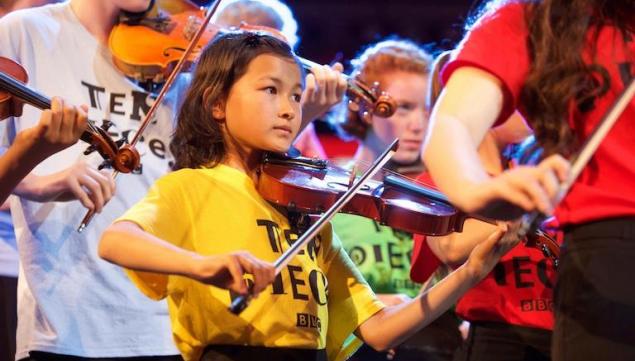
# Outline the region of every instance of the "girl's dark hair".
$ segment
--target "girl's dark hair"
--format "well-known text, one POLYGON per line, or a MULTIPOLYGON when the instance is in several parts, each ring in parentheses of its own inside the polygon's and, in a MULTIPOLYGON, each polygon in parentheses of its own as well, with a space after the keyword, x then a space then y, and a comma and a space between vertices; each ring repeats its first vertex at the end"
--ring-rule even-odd
MULTIPOLYGON (((610 82, 609 73, 595 62, 597 37, 602 26, 609 25, 617 28, 624 40, 633 35, 634 31, 632 18, 635 13, 635 1, 631 0, 514 0, 527 3, 525 19, 529 33, 527 44, 531 60, 531 66, 520 96, 520 102, 535 132, 536 138, 544 148, 546 155, 557 153, 571 154, 575 149, 577 143, 568 123, 571 116, 589 109, 595 99, 602 96, 607 92, 610 82), (590 51, 592 61, 589 65, 583 59, 583 53, 590 51), (588 35, 596 39, 588 41, 588 35)), ((493 0, 484 7, 488 11, 513 0, 493 0)))
POLYGON ((236 81, 245 74, 251 61, 261 54, 272 54, 280 57, 295 60, 302 73, 302 68, 288 44, 272 36, 261 33, 235 31, 220 34, 203 50, 194 70, 191 83, 182 103, 177 119, 177 125, 170 144, 170 149, 175 158, 173 169, 177 170, 183 168, 198 168, 202 166, 213 167, 223 160, 226 154, 226 149, 220 124, 212 115, 212 109, 214 105, 226 100, 231 88, 236 81))
POLYGON ((538 3, 531 3, 526 17, 530 35, 528 44, 532 60, 532 65, 520 99, 528 118, 532 123, 538 142, 544 147, 546 155, 558 152, 568 154, 574 151, 577 144, 569 125, 569 117, 574 114, 588 110, 593 104, 594 99, 603 96, 611 83, 607 70, 595 63, 596 50, 595 46, 600 27, 607 25, 616 27, 624 38, 633 33, 633 16, 635 12, 635 0, 545 0, 538 3), (587 48, 592 56, 592 63, 587 65, 581 56, 587 48), (589 28, 596 39, 590 42, 587 39, 589 28))

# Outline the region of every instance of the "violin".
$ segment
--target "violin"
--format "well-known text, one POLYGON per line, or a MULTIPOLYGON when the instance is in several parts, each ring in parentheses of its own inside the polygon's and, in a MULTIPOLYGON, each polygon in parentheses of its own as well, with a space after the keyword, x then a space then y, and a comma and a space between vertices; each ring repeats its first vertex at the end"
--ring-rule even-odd
MULTIPOLYGON (((8 58, 0 57, 0 120, 13 116, 21 116, 24 102, 41 109, 51 109, 51 100, 25 85, 28 79, 27 71, 19 64, 8 58)), ((83 154, 88 155, 96 150, 104 160, 99 169, 110 166, 121 173, 129 173, 138 168, 140 164, 140 157, 136 149, 125 144, 125 139, 115 141, 107 134, 108 123, 102 129, 87 121, 87 129, 81 134, 80 139, 90 145, 83 154)))
MULTIPOLYGON (((129 148, 133 149, 136 144, 142 137, 143 133, 150 123, 150 121, 164 98, 171 85, 185 65, 187 64, 188 60, 195 51, 200 40, 207 27, 207 25, 217 10, 221 0, 217 0, 210 6, 210 10, 206 15, 201 24, 193 35, 191 40, 183 51, 179 59, 175 64, 164 85, 159 92, 154 102, 148 110, 145 116, 133 138, 129 144, 129 148)), ((82 220, 77 230, 80 234, 87 226, 95 214, 93 210, 89 210, 82 220)), ((114 178, 119 174, 115 172, 112 177, 114 178)))
MULTIPOLYGON (((464 213, 452 205, 444 194, 395 174, 387 174, 382 181, 368 180, 346 205, 342 208, 341 212, 371 218, 379 223, 401 231, 432 236, 442 236, 455 232, 462 232, 465 219, 474 218, 492 224, 497 224, 492 220, 478 216, 464 213)), ((258 190, 263 198, 292 212, 307 214, 320 214, 334 204, 341 194, 350 188, 352 182, 351 173, 324 160, 299 157, 293 158, 275 154, 266 154, 260 169, 258 190)), ((559 245, 551 236, 540 229, 527 236, 526 245, 540 250, 558 266, 559 245)))
MULTIPOLYGON (((440 192, 415 184, 399 175, 386 175, 383 181, 368 180, 348 204, 343 207, 342 212, 366 217, 393 228, 406 232, 440 236, 462 231, 464 220, 469 217, 451 205, 440 192)), ((267 154, 262 163, 259 176, 258 191, 267 201, 286 208, 291 211, 309 214, 318 214, 329 208, 351 185, 351 173, 324 160, 298 157, 291 158, 275 154, 267 154)))
MULTIPOLYGON (((125 75, 139 82, 163 83, 171 73, 175 65, 180 59, 205 17, 205 10, 186 0, 178 2, 181 6, 177 9, 173 8, 175 1, 156 1, 148 15, 140 19, 130 17, 123 15, 111 31, 109 39, 109 47, 113 56, 113 62, 125 75)), ((203 47, 213 39, 221 28, 210 23, 201 35, 193 50, 187 57, 185 68, 197 60, 203 47)))
MULTIPOLYGON (((205 17, 205 11, 188 1, 182 1, 179 12, 167 11, 162 1, 157 1, 154 6, 159 8, 151 11, 152 16, 147 16, 142 19, 121 18, 119 24, 114 27, 109 38, 109 44, 114 63, 123 73, 141 83, 161 83, 165 81, 200 27, 205 17)), ((347 77, 347 93, 349 110, 359 113, 364 120, 370 121, 371 114, 386 118, 392 116, 396 110, 396 103, 387 93, 380 91, 378 82, 370 86, 353 77, 347 77)), ((219 31, 228 30, 237 30, 265 32, 286 42, 287 40, 279 31, 270 27, 243 23, 235 28, 223 29, 213 24, 207 24, 193 50, 187 57, 185 68, 195 62, 205 45, 210 42, 219 31)), ((317 64, 309 60, 298 57, 303 67, 308 71, 317 64)))

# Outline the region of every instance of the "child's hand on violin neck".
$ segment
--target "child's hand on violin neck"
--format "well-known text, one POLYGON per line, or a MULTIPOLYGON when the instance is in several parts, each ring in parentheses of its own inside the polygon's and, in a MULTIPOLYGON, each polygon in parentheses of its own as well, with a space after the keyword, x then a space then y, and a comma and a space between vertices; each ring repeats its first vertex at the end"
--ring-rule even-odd
POLYGON ((249 253, 244 251, 240 251, 224 255, 210 256, 202 256, 196 259, 193 263, 190 277, 200 282, 229 290, 244 295, 251 292, 255 297, 270 284, 272 283, 275 277, 275 267, 271 263, 260 260, 249 253), (253 287, 249 289, 243 277, 244 273, 253 275, 253 287))
POLYGON ((325 65, 313 67, 306 78, 306 85, 302 97, 303 125, 322 115, 332 107, 342 101, 344 95, 347 88, 347 79, 342 75, 343 67, 339 62, 330 67, 325 65))
POLYGON ((465 211, 478 213, 489 218, 507 220, 516 219, 526 212, 538 211, 546 215, 551 215, 555 208, 560 187, 567 179, 570 173, 570 163, 560 155, 551 155, 536 166, 522 166, 511 169, 478 185, 469 190, 468 202, 461 207, 465 211))
POLYGON ((39 153, 43 159, 76 143, 87 126, 87 112, 88 108, 86 106, 78 107, 74 106, 58 97, 53 97, 51 103, 51 109, 42 111, 39 123, 34 127, 25 130, 34 142, 33 147, 33 151, 39 153))
POLYGON ((466 264, 469 274, 475 281, 479 281, 485 277, 494 267, 499 261, 502 256, 517 245, 520 241, 518 234, 521 223, 519 221, 511 223, 500 223, 497 228, 489 237, 474 248, 471 253, 466 264))

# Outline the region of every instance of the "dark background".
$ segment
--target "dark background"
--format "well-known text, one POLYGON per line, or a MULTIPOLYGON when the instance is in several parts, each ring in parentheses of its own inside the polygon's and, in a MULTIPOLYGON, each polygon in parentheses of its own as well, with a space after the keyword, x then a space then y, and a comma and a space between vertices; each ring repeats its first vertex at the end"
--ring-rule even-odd
MULTIPOLYGON (((464 24, 473 7, 481 3, 476 0, 291 0, 287 2, 298 22, 300 41, 297 48, 298 55, 317 62, 328 64, 336 60, 342 62, 349 72, 349 62, 366 46, 389 36, 396 36, 409 39, 426 46, 433 52, 452 48, 461 38, 464 32, 464 24)), ((314 123, 318 134, 333 134, 334 130, 330 124, 317 119, 314 123)))
MULTIPOLYGON (((282 0, 290 7, 298 22, 300 42, 297 51, 300 56, 321 63, 330 63, 337 60, 345 64, 368 45, 390 36, 407 38, 423 45, 429 45, 431 49, 444 50, 452 47, 461 39, 464 23, 470 11, 485 0, 282 0)), ((197 4, 207 6, 212 0, 192 0, 197 4)))
POLYGON ((463 33, 463 24, 472 6, 473 0, 335 0, 293 0, 287 2, 296 16, 299 26, 300 43, 297 49, 299 55, 318 62, 329 63, 335 59, 347 62, 357 54, 364 46, 392 35, 408 38, 422 44, 433 44, 438 48, 449 49, 460 40, 463 33))
MULTIPOLYGON (((433 53, 452 48, 461 38, 464 32, 464 24, 473 8, 481 4, 484 0, 283 0, 291 9, 298 23, 298 33, 300 40, 296 49, 299 56, 319 63, 328 64, 338 61, 344 64, 346 72, 349 72, 349 62, 367 46, 390 36, 410 39, 424 46, 433 53)), ((318 120, 314 124, 319 134, 333 133, 334 129, 328 123, 318 120)), ((201 5, 208 5, 211 0, 193 0, 201 5)))

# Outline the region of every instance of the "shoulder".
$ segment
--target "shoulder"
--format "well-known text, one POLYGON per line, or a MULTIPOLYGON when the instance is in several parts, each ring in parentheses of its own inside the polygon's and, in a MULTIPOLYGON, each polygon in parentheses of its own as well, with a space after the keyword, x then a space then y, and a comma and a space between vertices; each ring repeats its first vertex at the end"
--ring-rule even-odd
POLYGON ((213 168, 185 168, 174 171, 167 174, 158 179, 155 183, 154 188, 166 192, 178 192, 182 194, 191 194, 195 195, 204 192, 208 193, 212 191, 223 189, 223 185, 230 184, 235 184, 234 178, 228 176, 226 169, 217 166, 213 168))
POLYGON ((198 169, 184 168, 166 174, 159 178, 155 183, 156 186, 163 187, 173 187, 182 186, 188 182, 195 181, 201 177, 201 171, 203 170, 198 169))
POLYGON ((526 1, 518 0, 511 0, 507 1, 495 1, 491 3, 491 5, 485 7, 481 12, 477 19, 470 28, 477 27, 491 22, 502 21, 511 21, 521 19, 523 18, 528 7, 528 3, 526 1))
POLYGON ((32 47, 38 47, 41 45, 49 46, 58 35, 63 23, 67 21, 72 14, 69 3, 64 3, 60 4, 52 4, 39 7, 17 10, 6 15, 0 19, 0 53, 4 56, 15 58, 25 54, 32 54, 32 47))
POLYGON ((0 19, 0 25, 15 27, 21 26, 26 29, 30 29, 34 27, 39 27, 46 26, 65 16, 68 11, 71 11, 69 3, 59 3, 42 6, 17 10, 6 15, 0 19))
POLYGON ((513 0, 509 1, 494 1, 486 6, 472 18, 471 24, 466 27, 466 35, 462 41, 473 41, 475 37, 489 36, 506 37, 512 34, 522 34, 526 33, 526 18, 525 14, 528 8, 528 4, 524 1, 520 0, 513 0))

